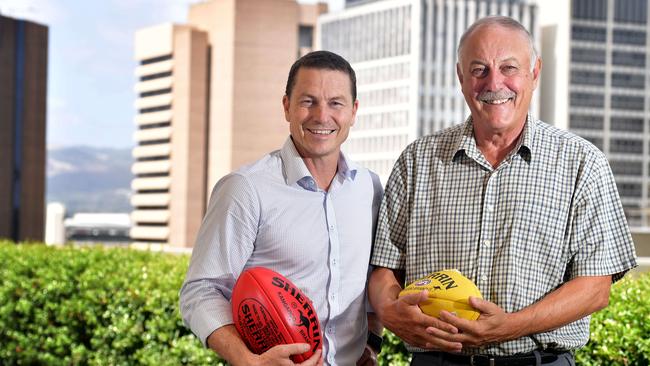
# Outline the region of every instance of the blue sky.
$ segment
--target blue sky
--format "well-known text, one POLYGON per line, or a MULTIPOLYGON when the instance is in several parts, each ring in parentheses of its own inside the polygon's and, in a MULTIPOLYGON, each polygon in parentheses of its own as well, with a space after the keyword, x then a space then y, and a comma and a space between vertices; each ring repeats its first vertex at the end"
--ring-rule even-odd
MULTIPOLYGON (((3 15, 42 23, 49 27, 49 40, 47 136, 47 148, 80 145, 122 148, 133 146, 132 136, 134 129, 133 120, 135 95, 133 88, 135 81, 133 74, 136 64, 133 58, 133 37, 137 29, 165 22, 185 23, 188 5, 198 1, 194 0, 26 0, 0 0, 0 11, 3 15)), ((329 0, 331 9, 342 9, 343 0, 329 0)))

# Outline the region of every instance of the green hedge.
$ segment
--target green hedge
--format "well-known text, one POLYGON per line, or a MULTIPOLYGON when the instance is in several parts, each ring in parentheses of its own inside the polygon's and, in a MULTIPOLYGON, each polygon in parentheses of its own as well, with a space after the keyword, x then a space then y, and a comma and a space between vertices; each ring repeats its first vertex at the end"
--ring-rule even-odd
POLYGON ((178 294, 188 263, 187 257, 119 249, 90 248, 82 249, 69 248, 56 249, 39 245, 19 245, 3 242, 0 246, 0 360, 3 365, 177 365, 222 364, 213 352, 205 349, 182 323, 178 310, 178 294))
POLYGON ((582 349, 576 353, 576 364, 581 365, 650 365, 650 272, 634 277, 628 276, 613 286, 608 307, 594 314, 591 324, 591 337, 589 343, 582 349))
MULTIPOLYGON (((123 249, 79 248, 66 247, 57 249, 40 245, 17 245, 0 240, 0 364, 12 365, 225 365, 214 353, 205 349, 183 324, 178 311, 178 292, 187 269, 188 257, 123 249)), ((595 314, 591 325, 592 337, 588 345, 577 353, 577 365, 650 365, 650 273, 633 279, 625 279, 613 287, 609 307, 595 314)), ((386 332, 386 341, 380 357, 380 365, 408 365, 410 358, 401 341, 390 332, 386 332)))

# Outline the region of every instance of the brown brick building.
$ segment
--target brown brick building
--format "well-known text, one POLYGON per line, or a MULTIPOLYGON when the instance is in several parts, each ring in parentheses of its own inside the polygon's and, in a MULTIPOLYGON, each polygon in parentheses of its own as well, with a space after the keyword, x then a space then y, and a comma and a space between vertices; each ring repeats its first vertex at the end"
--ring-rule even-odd
POLYGON ((13 19, 0 15, 0 238, 8 238, 15 241, 30 240, 43 241, 44 215, 46 112, 46 93, 48 50, 48 27, 28 21, 13 19))

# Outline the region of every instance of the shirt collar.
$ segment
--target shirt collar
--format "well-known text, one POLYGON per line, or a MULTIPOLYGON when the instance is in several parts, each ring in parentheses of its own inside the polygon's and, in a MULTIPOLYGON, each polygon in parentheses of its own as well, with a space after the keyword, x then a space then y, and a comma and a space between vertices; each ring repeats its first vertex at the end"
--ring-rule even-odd
MULTIPOLYGON (((480 154, 473 133, 473 120, 471 114, 467 119, 464 124, 463 132, 459 136, 456 144, 457 148, 451 152, 454 152, 449 158, 450 161, 454 160, 458 155, 463 153, 467 156, 477 161, 480 154)), ((533 147, 533 141, 536 125, 536 121, 529 112, 526 117, 526 121, 523 132, 514 150, 518 154, 527 162, 530 163, 533 147)))
MULTIPOLYGON (((318 190, 314 179, 296 148, 290 135, 281 149, 280 154, 282 161, 285 179, 287 185, 293 185, 297 184, 306 189, 315 191, 318 190)), ((353 162, 347 159, 344 154, 340 151, 336 178, 335 179, 339 178, 343 180, 354 180, 358 169, 357 165, 353 162)))

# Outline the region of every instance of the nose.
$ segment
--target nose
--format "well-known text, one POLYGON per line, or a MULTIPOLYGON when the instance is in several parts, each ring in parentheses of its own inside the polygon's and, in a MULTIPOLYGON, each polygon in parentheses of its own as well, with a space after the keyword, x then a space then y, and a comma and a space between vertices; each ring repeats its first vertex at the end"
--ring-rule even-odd
POLYGON ((314 107, 313 112, 313 117, 319 122, 323 122, 327 121, 329 114, 329 109, 327 105, 322 103, 319 103, 318 105, 314 107))
POLYGON ((504 88, 504 76, 497 70, 491 70, 486 76, 484 80, 485 84, 484 85, 484 89, 488 91, 498 91, 504 88))

